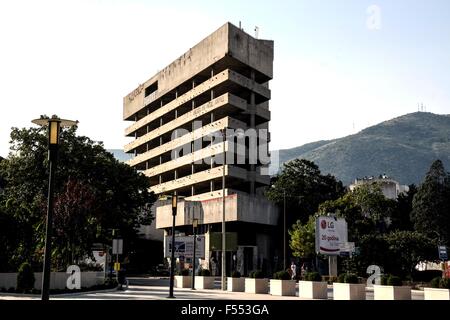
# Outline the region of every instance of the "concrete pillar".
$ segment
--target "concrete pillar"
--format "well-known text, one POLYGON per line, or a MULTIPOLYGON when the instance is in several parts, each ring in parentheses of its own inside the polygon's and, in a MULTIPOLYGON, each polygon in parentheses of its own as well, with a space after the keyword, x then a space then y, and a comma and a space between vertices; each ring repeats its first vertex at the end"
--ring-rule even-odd
MULTIPOLYGON (((255 113, 255 94, 252 90, 250 97, 250 128, 254 129, 256 128, 255 113)), ((250 180, 250 195, 255 195, 255 177, 252 173, 250 180)), ((253 174, 256 170, 256 165, 251 163, 250 168, 250 170, 253 174)), ((252 81, 255 81, 255 73, 253 69, 251 72, 251 77, 252 81)))
MULTIPOLYGON (((213 192, 215 188, 213 179, 212 181, 211 179, 210 184, 210 191, 213 192)), ((214 121, 214 114, 215 113, 211 112, 210 121, 210 123, 213 123, 214 121)), ((211 164, 210 168, 213 169, 214 167, 214 160, 212 156, 211 159, 211 164)), ((211 102, 214 98, 214 90, 211 90, 211 102)), ((214 75, 214 71, 215 70, 211 69, 211 79, 214 75)), ((211 142, 212 144, 212 141, 211 142)))

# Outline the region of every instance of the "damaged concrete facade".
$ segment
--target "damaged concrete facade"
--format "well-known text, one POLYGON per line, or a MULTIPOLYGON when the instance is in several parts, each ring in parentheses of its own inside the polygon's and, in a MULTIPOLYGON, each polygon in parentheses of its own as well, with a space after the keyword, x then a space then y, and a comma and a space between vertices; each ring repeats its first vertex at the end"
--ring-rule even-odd
MULTIPOLYGON (((278 220, 278 208, 264 197, 264 190, 269 184, 268 163, 228 161, 236 158, 238 151, 234 146, 234 137, 229 137, 224 141, 213 138, 225 129, 258 130, 263 129, 267 131, 270 118, 269 102, 271 94, 268 83, 273 78, 273 41, 256 39, 228 22, 147 81, 139 86, 124 98, 123 119, 132 123, 125 131, 126 136, 135 138, 124 147, 125 152, 135 154, 127 163, 150 177, 152 191, 161 196, 156 205, 156 228, 164 230, 165 237, 170 236, 172 221, 170 200, 163 200, 165 195, 169 196, 175 193, 179 196, 176 224, 176 235, 191 235, 193 218, 200 219, 198 233, 205 236, 205 255, 201 262, 202 266, 220 274, 221 249, 215 240, 221 231, 222 213, 222 176, 225 169, 225 208, 227 239, 227 273, 237 270, 246 275, 254 269, 270 268, 274 249, 271 243, 271 233, 278 220), (227 161, 223 166, 224 150, 227 161)), ((267 138, 257 136, 257 147, 269 143, 269 134, 267 138)), ((250 142, 245 141, 245 160, 249 158, 250 142)))

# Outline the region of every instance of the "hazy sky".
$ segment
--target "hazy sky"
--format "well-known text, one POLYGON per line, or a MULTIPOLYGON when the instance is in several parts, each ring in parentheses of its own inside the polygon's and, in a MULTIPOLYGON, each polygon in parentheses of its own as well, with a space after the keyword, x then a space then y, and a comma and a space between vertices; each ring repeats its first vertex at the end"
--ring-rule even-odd
POLYGON ((243 29, 253 35, 255 26, 259 26, 259 38, 275 40, 274 79, 271 83, 272 94, 271 149, 291 147, 318 140, 345 136, 384 120, 417 110, 417 104, 423 102, 432 113, 450 113, 450 0, 387 0, 229 1, 96 1, 0 0, 0 101, 2 113, 0 119, 0 155, 6 156, 9 148, 10 127, 31 126, 31 120, 44 114, 79 120, 79 133, 104 142, 107 148, 121 148, 130 140, 122 134, 129 123, 122 122, 122 102, 124 96, 226 22, 242 23, 243 29))

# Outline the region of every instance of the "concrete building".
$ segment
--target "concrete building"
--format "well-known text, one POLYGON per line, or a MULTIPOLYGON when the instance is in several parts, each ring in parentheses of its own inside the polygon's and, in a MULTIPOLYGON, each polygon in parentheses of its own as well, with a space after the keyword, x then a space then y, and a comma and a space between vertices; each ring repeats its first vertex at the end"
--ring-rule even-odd
POLYGON ((270 160, 262 161, 259 156, 255 163, 252 151, 260 154, 269 141, 271 136, 259 134, 267 131, 270 118, 269 102, 271 95, 268 83, 273 78, 273 41, 256 39, 230 23, 227 23, 134 90, 124 98, 123 119, 132 123, 125 131, 126 136, 135 138, 125 146, 124 151, 135 155, 127 163, 146 174, 151 179, 151 190, 161 196, 156 205, 156 228, 164 230, 165 238, 170 237, 172 222, 171 201, 166 197, 176 193, 179 198, 176 220, 176 236, 191 236, 193 219, 199 219, 199 233, 205 238, 205 251, 201 262, 203 267, 215 270, 220 275, 221 253, 222 190, 224 186, 227 240, 227 271, 237 270, 244 274, 256 269, 271 267, 274 247, 270 236, 278 220, 278 208, 263 197, 263 191, 269 184, 268 165, 270 160), (244 133, 244 137, 230 134, 233 129, 244 133), (223 142, 221 131, 227 129, 227 137, 223 142), (225 177, 225 186, 221 185, 223 173, 225 177), (254 141, 251 136, 255 132, 257 136, 254 141))
POLYGON ((381 188, 381 190, 385 197, 389 199, 396 200, 400 194, 409 191, 409 187, 406 185, 402 185, 397 181, 385 175, 381 175, 378 177, 373 177, 373 176, 355 179, 355 182, 348 187, 352 191, 359 186, 367 184, 377 183, 381 188))

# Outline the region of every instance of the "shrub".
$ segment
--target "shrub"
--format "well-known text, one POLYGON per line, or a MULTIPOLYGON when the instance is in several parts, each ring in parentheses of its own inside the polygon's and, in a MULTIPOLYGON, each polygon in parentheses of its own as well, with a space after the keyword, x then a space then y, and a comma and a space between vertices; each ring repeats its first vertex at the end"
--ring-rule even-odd
POLYGON ((359 283, 359 279, 358 279, 357 275, 353 274, 346 274, 344 278, 345 283, 354 284, 355 284, 359 283))
POLYGON ((26 292, 31 291, 34 287, 35 278, 34 275, 31 265, 29 263, 25 262, 19 267, 19 269, 17 277, 17 290, 26 292))
POLYGON ((440 286, 440 282, 442 278, 440 277, 436 277, 432 279, 430 283, 430 284, 432 288, 439 288, 440 286))
POLYGON ((261 270, 257 270, 252 272, 251 271, 250 276, 251 278, 260 279, 264 278, 264 275, 262 271, 261 270))
POLYGON ((274 274, 274 279, 283 280, 290 280, 291 278, 290 274, 286 271, 279 271, 274 274))
POLYGON ((392 286, 402 286, 402 282, 401 278, 397 276, 391 275, 387 280, 387 285, 392 286))
POLYGON ((241 276, 240 272, 238 271, 233 271, 231 277, 234 278, 240 278, 241 276))
POLYGON ((178 275, 183 276, 189 276, 190 274, 188 269, 181 269, 183 270, 179 271, 178 275))
POLYGON ((337 282, 341 283, 345 283, 345 279, 346 275, 347 274, 343 273, 338 276, 337 282))
POLYGON ((437 277, 441 278, 442 276, 442 271, 438 270, 427 270, 423 271, 414 271, 412 274, 412 278, 414 281, 421 282, 429 282, 433 280, 433 279, 437 277))
POLYGON ((445 289, 450 289, 450 278, 444 278, 440 279, 439 287, 445 289))
POLYGON ((389 275, 382 275, 381 278, 381 285, 387 285, 387 280, 388 282, 389 275))
POLYGON ((306 281, 313 281, 320 282, 322 279, 319 273, 317 272, 308 272, 310 273, 306 273, 305 278, 306 281))
POLYGON ((200 276, 204 276, 206 277, 211 276, 211 273, 209 269, 201 269, 198 274, 200 276))
POLYGON ((107 288, 113 288, 118 286, 118 284, 116 280, 117 279, 108 279, 104 282, 104 286, 107 288))

